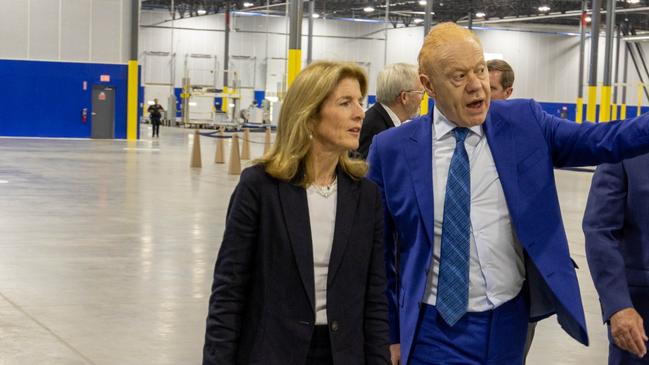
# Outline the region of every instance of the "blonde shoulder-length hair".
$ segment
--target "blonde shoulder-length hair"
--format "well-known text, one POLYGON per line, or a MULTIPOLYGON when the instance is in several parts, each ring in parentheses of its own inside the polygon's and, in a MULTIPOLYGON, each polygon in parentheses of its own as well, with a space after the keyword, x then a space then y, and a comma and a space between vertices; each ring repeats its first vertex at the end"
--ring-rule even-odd
MULTIPOLYGON (((363 98, 367 92, 367 77, 364 70, 356 64, 328 61, 319 61, 313 63, 300 72, 289 89, 282 106, 279 117, 276 139, 270 150, 261 158, 253 162, 263 165, 268 174, 283 181, 289 181, 301 186, 306 187, 313 183, 314 175, 306 161, 311 151, 311 136, 315 126, 320 120, 320 111, 323 104, 342 80, 350 78, 358 80, 363 98)), ((359 179, 365 175, 368 169, 367 165, 363 160, 349 158, 350 151, 346 151, 339 156, 338 167, 354 179, 359 179)))

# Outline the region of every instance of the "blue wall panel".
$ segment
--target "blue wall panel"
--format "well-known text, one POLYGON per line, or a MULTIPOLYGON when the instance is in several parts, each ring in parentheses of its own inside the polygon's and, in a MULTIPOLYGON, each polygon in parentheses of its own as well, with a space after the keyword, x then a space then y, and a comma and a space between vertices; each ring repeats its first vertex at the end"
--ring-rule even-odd
POLYGON ((93 85, 109 85, 115 87, 115 138, 126 138, 127 82, 127 65, 73 63, 12 60, 0 60, 0 98, 4 106, 0 112, 0 136, 68 137, 89 138, 91 134, 91 101, 93 85), (88 108, 88 122, 84 124, 81 119, 82 108, 88 108), (110 82, 100 83, 100 75, 110 75, 110 82), (83 81, 87 81, 87 89, 83 90, 83 81))

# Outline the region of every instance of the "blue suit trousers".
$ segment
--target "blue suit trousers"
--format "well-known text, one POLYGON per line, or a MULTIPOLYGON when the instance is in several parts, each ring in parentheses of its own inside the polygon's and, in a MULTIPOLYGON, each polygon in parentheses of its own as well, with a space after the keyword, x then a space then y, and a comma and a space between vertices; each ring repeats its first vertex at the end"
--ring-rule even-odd
POLYGON ((407 365, 523 365, 525 343, 528 324, 528 306, 522 294, 493 310, 482 312, 468 312, 452 327, 448 326, 438 313, 435 307, 430 305, 422 305, 418 326, 409 360, 407 365))

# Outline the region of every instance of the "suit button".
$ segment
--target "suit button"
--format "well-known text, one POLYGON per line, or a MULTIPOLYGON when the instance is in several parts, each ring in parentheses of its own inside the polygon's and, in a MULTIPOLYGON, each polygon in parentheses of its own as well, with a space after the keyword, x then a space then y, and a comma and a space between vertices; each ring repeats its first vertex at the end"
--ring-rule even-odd
POLYGON ((339 326, 338 322, 334 320, 330 324, 330 329, 332 332, 336 332, 339 328, 339 326))

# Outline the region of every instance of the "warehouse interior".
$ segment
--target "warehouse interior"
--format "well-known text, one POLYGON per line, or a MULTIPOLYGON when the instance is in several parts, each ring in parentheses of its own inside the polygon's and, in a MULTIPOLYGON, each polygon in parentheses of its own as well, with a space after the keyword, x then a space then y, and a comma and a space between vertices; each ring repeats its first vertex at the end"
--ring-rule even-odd
MULTIPOLYGON (((486 59, 506 59, 517 74, 512 98, 533 98, 550 114, 579 123, 623 119, 649 111, 649 0, 597 1, 573 0, 213 0, 0 0, 0 100, 5 100, 0 120, 0 365, 43 364, 198 364, 201 360, 207 310, 214 265, 223 234, 228 202, 242 170, 263 154, 273 140, 290 73, 320 59, 355 62, 367 72, 369 85, 364 107, 376 104, 376 76, 386 65, 401 62, 415 64, 427 28, 448 20, 472 29, 482 42, 486 59), (164 110, 160 138, 153 138, 148 109, 157 100, 164 110), (609 115, 600 107, 606 102, 613 106, 609 115)), ((587 348, 568 337, 554 318, 540 322, 527 365, 607 364, 608 340, 597 294, 587 267, 581 223, 594 169, 555 170, 564 223, 581 290, 591 342, 587 348)), ((432 111, 433 99, 424 98, 421 113, 432 111)))

